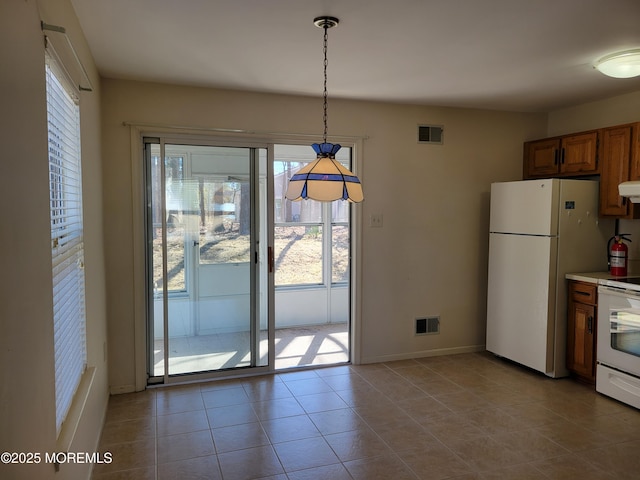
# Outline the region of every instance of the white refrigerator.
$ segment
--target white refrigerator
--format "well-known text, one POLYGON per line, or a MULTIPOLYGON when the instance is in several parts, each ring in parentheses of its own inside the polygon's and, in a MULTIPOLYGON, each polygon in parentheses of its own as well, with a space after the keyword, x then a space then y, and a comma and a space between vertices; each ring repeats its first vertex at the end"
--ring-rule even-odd
POLYGON ((486 350, 531 368, 552 377, 568 376, 566 365, 567 283, 564 276, 568 273, 607 271, 607 240, 614 233, 612 220, 598 220, 598 182, 586 180, 544 179, 511 182, 493 183, 491 191, 486 350))

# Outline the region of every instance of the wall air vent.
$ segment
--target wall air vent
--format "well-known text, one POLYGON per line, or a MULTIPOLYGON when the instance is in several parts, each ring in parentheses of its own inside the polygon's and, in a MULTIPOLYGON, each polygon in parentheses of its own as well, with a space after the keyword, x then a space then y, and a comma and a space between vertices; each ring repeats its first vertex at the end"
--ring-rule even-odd
POLYGON ((439 125, 418 125, 418 143, 425 144, 443 144, 443 126, 439 125))
POLYGON ((419 335, 440 334, 440 317, 434 316, 435 317, 416 318, 415 323, 415 335, 419 335))

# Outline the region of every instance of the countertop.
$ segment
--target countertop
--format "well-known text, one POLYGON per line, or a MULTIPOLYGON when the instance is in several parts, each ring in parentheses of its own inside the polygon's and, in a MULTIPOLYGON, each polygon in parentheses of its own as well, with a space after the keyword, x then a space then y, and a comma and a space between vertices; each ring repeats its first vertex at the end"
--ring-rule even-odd
MULTIPOLYGON (((599 280, 622 278, 623 277, 617 277, 612 275, 608 272, 587 272, 585 273, 569 273, 565 275, 565 278, 569 280, 573 280, 597 284, 599 280)), ((639 274, 630 274, 626 277, 633 276, 635 277, 639 274)))

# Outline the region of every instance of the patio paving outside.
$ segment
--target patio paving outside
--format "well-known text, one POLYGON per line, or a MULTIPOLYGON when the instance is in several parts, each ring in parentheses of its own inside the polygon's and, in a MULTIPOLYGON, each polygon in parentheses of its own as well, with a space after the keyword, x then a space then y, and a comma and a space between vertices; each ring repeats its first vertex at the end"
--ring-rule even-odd
MULTIPOLYGON (((296 367, 326 365, 349 362, 349 339, 347 322, 334 324, 314 325, 276 329, 275 334, 275 366, 277 370, 296 367)), ((169 339, 169 374, 178 374, 250 366, 249 332, 233 333, 173 338, 169 339)), ((155 340, 155 355, 154 374, 163 375, 163 340, 155 340)), ((263 332, 260 347, 261 364, 266 364, 267 346, 266 332, 263 332)))

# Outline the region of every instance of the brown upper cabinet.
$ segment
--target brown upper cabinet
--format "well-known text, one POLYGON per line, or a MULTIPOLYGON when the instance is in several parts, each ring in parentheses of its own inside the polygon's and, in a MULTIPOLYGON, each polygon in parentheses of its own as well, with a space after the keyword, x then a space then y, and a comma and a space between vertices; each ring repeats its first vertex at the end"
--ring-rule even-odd
POLYGON ((599 131, 595 130, 576 134, 527 142, 524 145, 523 179, 551 177, 585 175, 592 175, 600 173, 598 160, 599 136, 599 131))
POLYGON ((562 177, 586 177, 600 175, 600 185, 599 216, 611 218, 640 218, 640 204, 634 205, 627 199, 620 196, 618 192, 618 184, 630 180, 640 180, 640 122, 619 125, 586 132, 526 142, 524 144, 523 179, 562 177))
POLYGON ((638 129, 631 124, 602 129, 602 147, 603 164, 601 168, 600 187, 600 195, 599 216, 606 217, 627 218, 633 214, 631 205, 628 199, 621 197, 618 192, 618 184, 631 179, 632 141, 634 131, 638 129))

